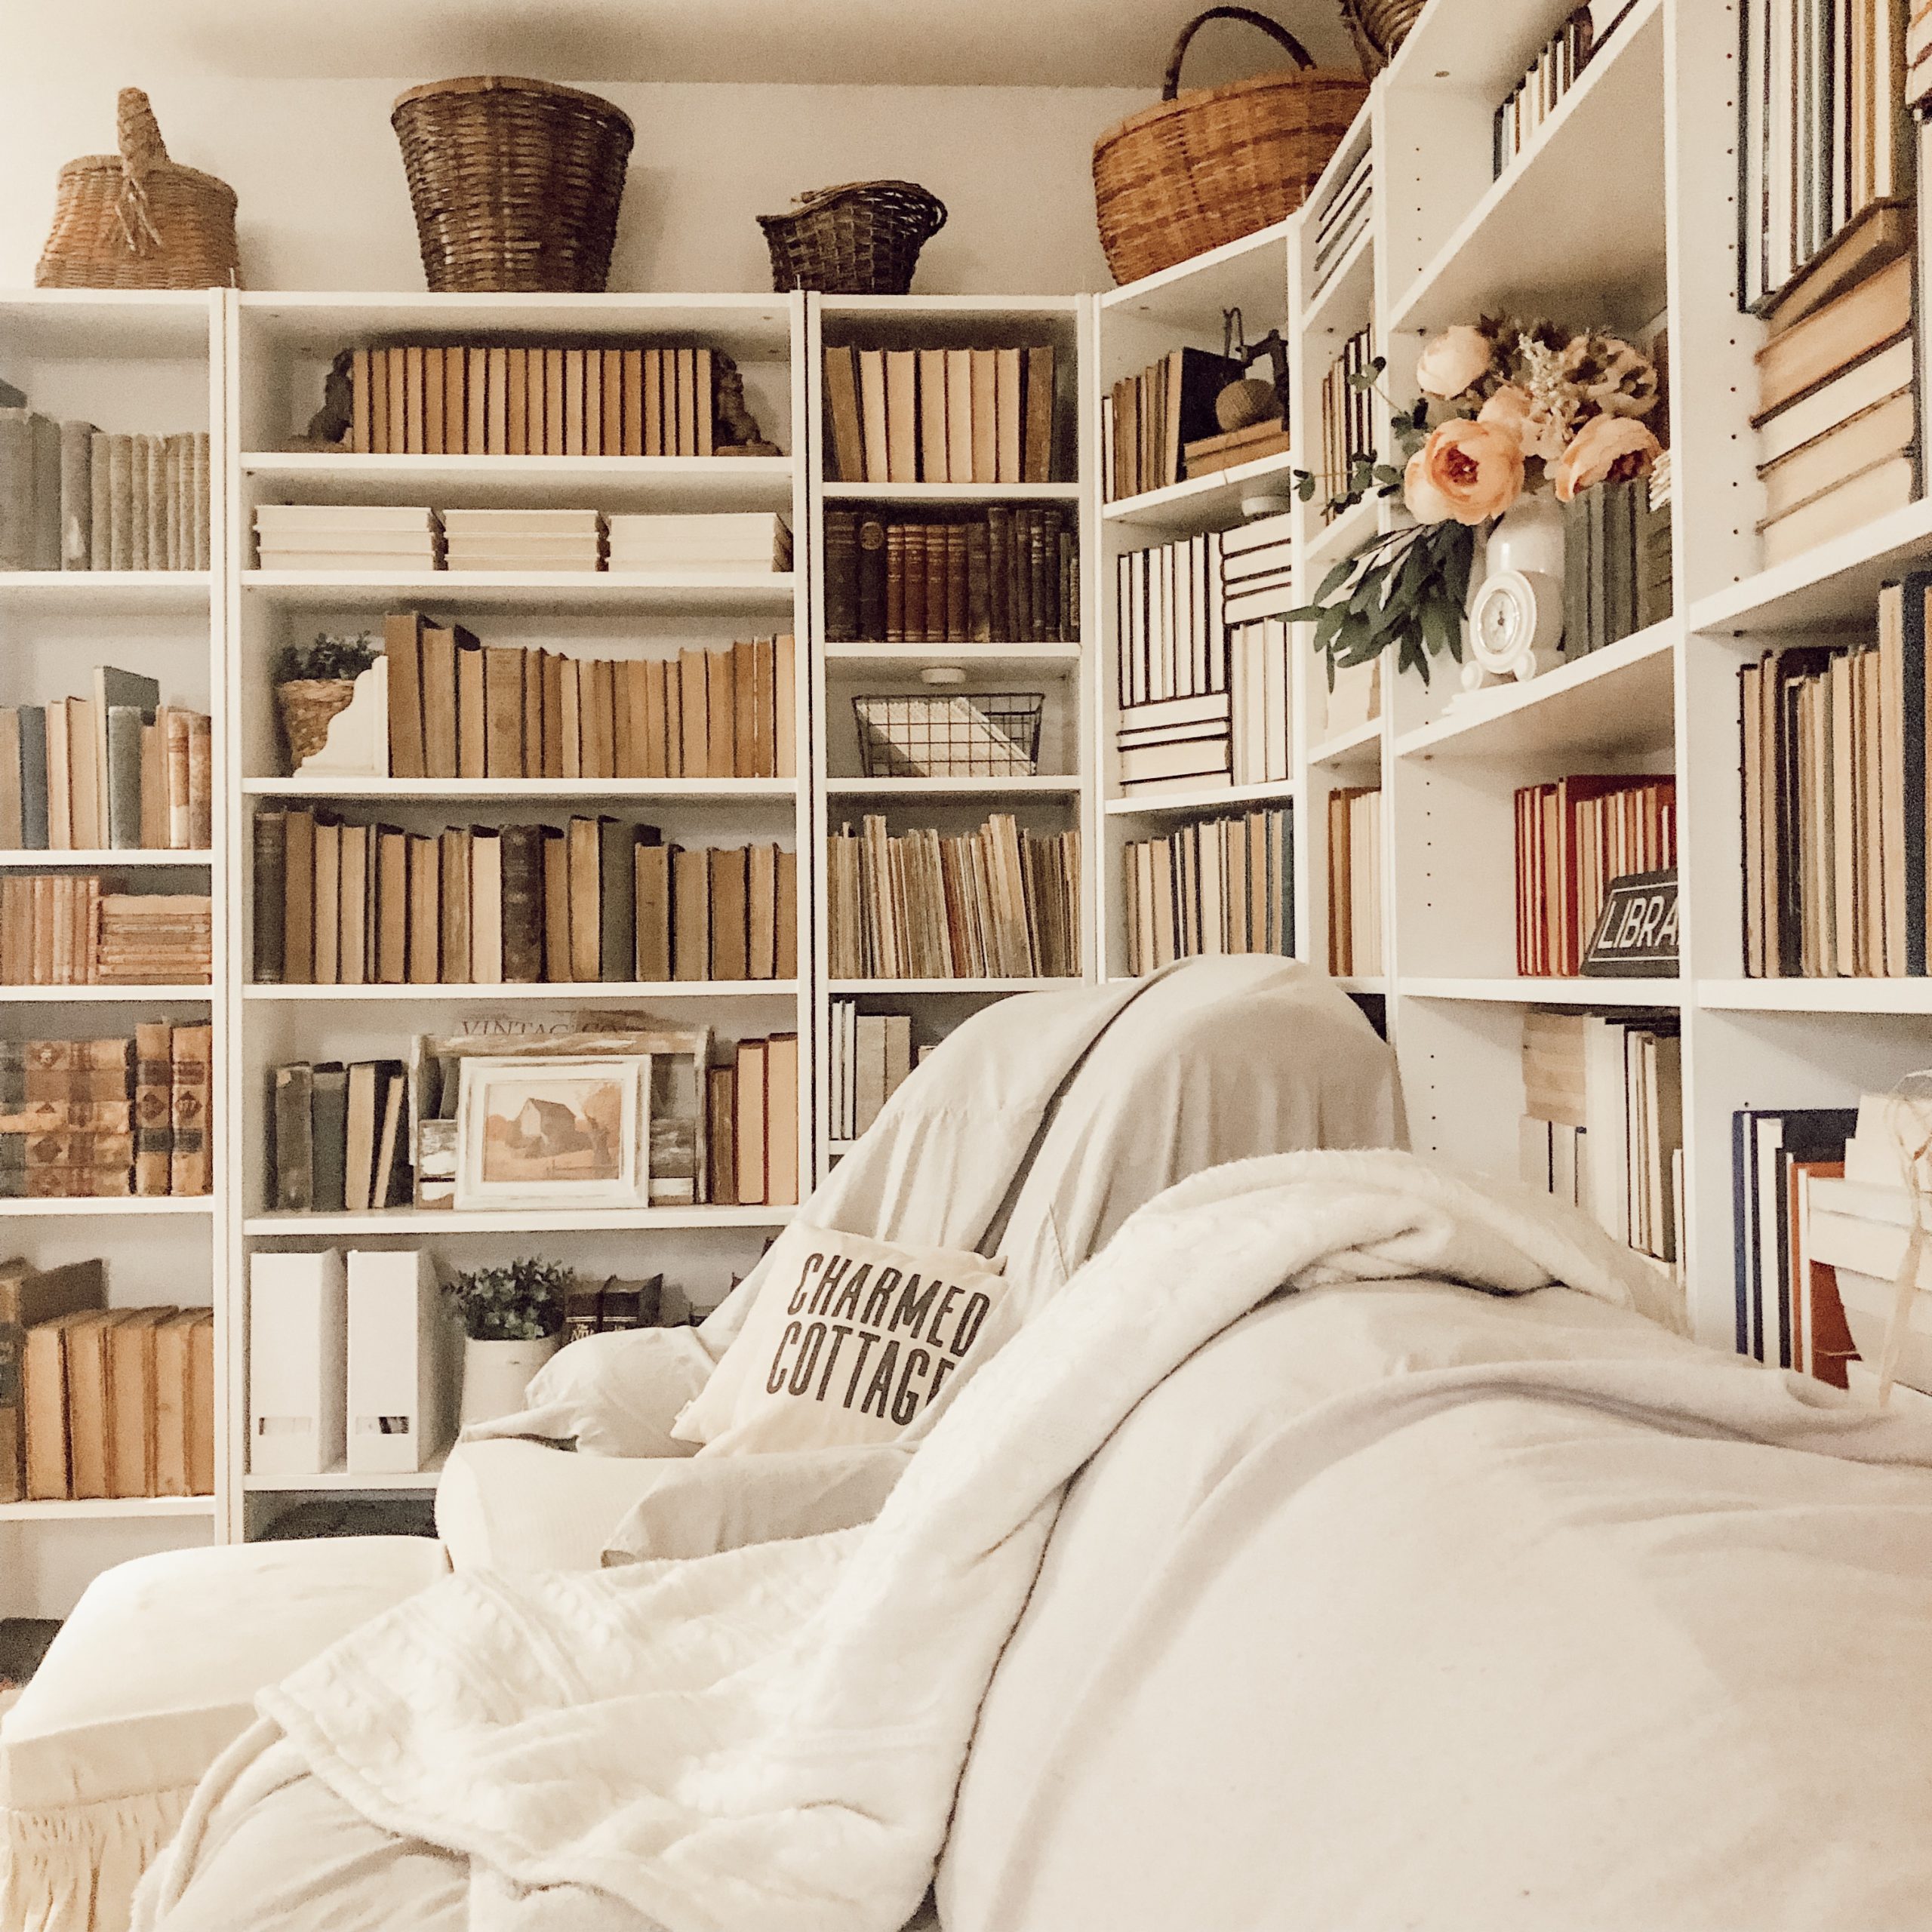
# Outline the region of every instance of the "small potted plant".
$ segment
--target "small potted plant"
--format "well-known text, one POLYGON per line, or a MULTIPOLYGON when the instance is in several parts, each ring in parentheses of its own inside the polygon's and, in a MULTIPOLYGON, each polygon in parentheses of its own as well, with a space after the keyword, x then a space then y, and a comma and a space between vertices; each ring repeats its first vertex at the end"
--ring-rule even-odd
POLYGON ((321 632, 308 646, 290 646, 281 653, 276 667, 275 696, 294 772, 325 747, 331 720, 352 701, 356 678, 372 666, 382 653, 370 635, 338 636, 321 632))
POLYGON ((573 1271, 559 1263, 528 1257, 460 1272, 445 1289, 462 1320, 466 1337, 460 1416, 463 1426, 512 1413, 522 1406, 528 1381, 558 1346, 573 1271))

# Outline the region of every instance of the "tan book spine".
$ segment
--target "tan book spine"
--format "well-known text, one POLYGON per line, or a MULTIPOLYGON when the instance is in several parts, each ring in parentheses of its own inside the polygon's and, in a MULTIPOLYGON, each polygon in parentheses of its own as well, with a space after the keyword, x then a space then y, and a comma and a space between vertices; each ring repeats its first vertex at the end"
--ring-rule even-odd
POLYGON ((614 776, 614 746, 613 683, 611 660, 600 658, 586 660, 581 697, 586 738, 585 777, 607 779, 614 776))
POLYGON ((211 1188, 211 1130, 212 1027, 207 1024, 174 1026, 170 1043, 173 1076, 171 1111, 171 1192, 177 1196, 204 1196, 211 1188))
POLYGON ((737 1112, 736 1125, 737 1161, 736 1194, 739 1204, 749 1205, 764 1204, 767 1199, 766 1040, 742 1040, 738 1044, 736 1063, 737 1112))
POLYGON ((758 645, 749 641, 735 643, 730 648, 730 681, 734 721, 728 769, 723 775, 740 777, 760 776, 758 692, 757 675, 758 645))
POLYGON ((338 984, 359 985, 368 983, 368 920, 370 884, 370 827, 346 825, 340 831, 341 857, 338 894, 338 984))
POLYGON ((622 686, 619 703, 628 711, 632 764, 622 775, 641 778, 653 775, 648 761, 649 730, 647 662, 640 658, 630 658, 622 662, 622 686))
POLYGON ((353 349, 351 357, 351 388, 352 405, 349 448, 351 454, 368 454, 372 451, 372 398, 371 386, 371 352, 366 347, 353 349))
MULTIPOLYGON (((529 351, 519 346, 505 349, 505 395, 506 454, 521 456, 531 453, 528 434, 530 419, 529 351)), ((537 448, 540 454, 540 435, 537 448)))
POLYGON ((866 482, 884 485, 890 481, 890 448, 885 351, 863 348, 857 352, 860 411, 866 482))
POLYGON ((419 632, 419 660, 424 776, 437 779, 459 777, 457 672, 457 632, 442 626, 424 625, 419 632))
POLYGON ((211 1312, 204 1312, 189 1330, 189 1477, 190 1494, 210 1496, 214 1491, 215 1450, 214 1318, 211 1312))
POLYGON ((490 363, 492 351, 478 345, 467 349, 465 354, 463 392, 465 426, 464 454, 474 456, 494 453, 490 441, 490 363))
POLYGON ((318 820, 315 827, 314 977, 316 984, 331 985, 340 983, 340 912, 341 828, 337 823, 318 820))
POLYGON ((25 1330, 22 1362, 22 1406, 24 1417, 26 1495, 29 1500, 62 1500, 72 1495, 70 1448, 66 1388, 66 1343, 69 1331, 96 1312, 75 1311, 37 1323, 25 1330))
POLYGON ((492 346, 485 352, 485 451, 496 456, 512 453, 510 389, 510 351, 507 347, 492 346))
POLYGON ((561 349, 549 348, 542 351, 543 370, 543 453, 552 457, 566 454, 566 414, 565 352, 561 349))
POLYGON ((484 775, 491 778, 518 778, 524 775, 523 720, 525 652, 521 646, 486 646, 484 651, 485 746, 484 775))
POLYGON ((109 1494, 108 1433, 111 1408, 111 1362, 106 1331, 129 1312, 112 1310, 87 1316, 72 1324, 66 1334, 66 1383, 71 1495, 79 1500, 106 1499, 109 1494))
POLYGON ((410 925, 408 835, 399 829, 386 826, 376 828, 374 839, 376 866, 375 983, 395 985, 408 980, 408 944, 410 925))
POLYGON ((503 981, 503 863, 502 838, 497 828, 474 826, 469 829, 470 878, 469 881, 470 981, 478 985, 498 985, 503 981))
POLYGON ((705 849, 686 850, 672 848, 672 937, 673 977, 678 981, 703 981, 709 976, 711 945, 710 929, 711 894, 709 854, 705 849))
POLYGON ((155 1330, 155 1494, 162 1497, 182 1497, 193 1494, 190 1482, 189 1424, 191 1338, 206 1311, 190 1309, 177 1311, 161 1321, 155 1330))
POLYGON ((748 866, 745 848, 713 848, 709 853, 711 947, 709 977, 717 981, 742 981, 748 977, 748 866))
POLYGON ((283 978, 290 984, 313 983, 315 979, 316 820, 312 811, 291 810, 284 815, 283 921, 283 978))
POLYGON ((143 724, 140 734, 140 846, 146 850, 165 850, 168 847, 168 819, 167 799, 165 729, 158 712, 155 723, 143 724))
POLYGON ((633 743, 629 697, 629 663, 625 660, 609 660, 612 686, 612 777, 629 779, 640 775, 636 769, 637 752, 633 743))
POLYGON ((917 413, 918 426, 920 481, 942 483, 951 481, 948 445, 948 418, 946 405, 946 352, 943 348, 918 351, 917 413))
POLYGON ((978 485, 998 481, 998 423, 997 401, 998 351, 975 348, 970 352, 971 409, 973 442, 972 481, 978 485))
POLYGON ((670 453, 682 458, 694 456, 697 452, 696 380, 696 352, 691 348, 680 348, 673 352, 675 405, 675 442, 670 453))
POLYGON ((386 665, 389 772, 400 780, 426 777, 423 647, 425 620, 419 614, 393 614, 384 620, 384 648, 386 665))
POLYGON ((706 654, 700 649, 685 648, 679 653, 681 752, 681 771, 687 777, 708 776, 709 768, 706 654))
POLYGON ((541 775, 548 779, 565 777, 563 707, 564 668, 568 661, 561 652, 545 652, 543 660, 543 708, 541 734, 541 775))
POLYGON ((155 1447, 158 1367, 155 1334, 159 1324, 177 1312, 171 1307, 149 1307, 131 1311, 108 1331, 107 1340, 111 1360, 109 1383, 112 1404, 108 1420, 108 1479, 109 1494, 118 1499, 147 1497, 157 1494, 155 1447))
POLYGON ((595 982, 601 978, 601 881, 598 826, 596 819, 573 817, 568 827, 571 979, 577 983, 595 982))
POLYGON ((767 1097, 766 1200, 772 1204, 794 1205, 799 1199, 800 1091, 799 1039, 795 1033, 773 1035, 767 1043, 766 1063, 767 1097))
POLYGON ((587 457, 600 457, 605 454, 604 421, 604 352, 595 348, 584 352, 583 384, 583 454, 587 457))
POLYGON ((776 777, 795 779, 797 774, 795 738, 796 703, 795 639, 790 635, 780 635, 774 640, 775 753, 776 777))
POLYGON ((635 453, 626 448, 625 427, 624 352, 613 348, 601 351, 601 400, 602 408, 601 452, 610 457, 635 453))
POLYGON ((441 347, 429 346, 423 350, 423 449, 426 454, 441 455, 447 453, 445 417, 446 389, 446 352, 441 347))
POLYGON ((621 404, 622 454, 632 457, 660 453, 648 446, 646 424, 648 390, 645 373, 647 355, 654 355, 655 352, 629 348, 621 352, 623 371, 621 404))
POLYGON ((560 374, 564 424, 564 439, 561 454, 580 457, 586 455, 586 352, 581 349, 569 349, 561 352, 562 362, 560 374))
POLYGON ((166 1196, 169 1191, 172 1147, 172 1082, 171 1028, 165 1020, 137 1023, 135 1032, 136 1072, 132 1114, 134 1140, 134 1192, 149 1198, 166 1196))
POLYGON ((666 982, 672 977, 672 854, 675 848, 666 844, 639 844, 634 850, 634 882, 636 940, 635 977, 641 983, 666 982))
POLYGON ((746 953, 746 978, 767 981, 778 977, 777 957, 778 848, 771 843, 751 845, 747 851, 746 953))
POLYGON ((523 760, 521 775, 529 780, 543 777, 545 677, 548 652, 538 648, 528 648, 523 652, 521 728, 523 760))
POLYGON ((402 351, 404 371, 404 451, 408 454, 423 454, 425 448, 425 386, 424 352, 420 346, 409 346, 402 351))
POLYGON ((707 735, 706 775, 716 779, 732 777, 735 753, 737 703, 733 681, 733 652, 728 648, 706 652, 707 735))
POLYGON ((408 451, 408 388, 405 351, 401 347, 393 347, 385 352, 388 418, 384 452, 389 454, 404 454, 408 451))
POLYGON ((456 652, 457 676, 458 776, 466 779, 488 776, 485 658, 485 648, 471 638, 459 636, 456 652))
POLYGON ((995 352, 995 398, 996 423, 995 480, 1003 483, 1017 483, 1023 479, 1023 441, 1022 405, 1023 352, 1017 349, 1001 348, 995 352))
POLYGON ((796 851, 780 848, 777 856, 776 906, 774 947, 777 977, 791 980, 799 977, 797 876, 798 857, 796 851))
POLYGON ((645 706, 644 776, 655 779, 671 776, 667 746, 666 660, 654 657, 642 660, 645 706))
POLYGON ((583 737, 582 712, 584 660, 566 657, 560 669, 560 749, 563 777, 576 780, 585 775, 583 757, 583 737))
POLYGON ((714 454, 715 416, 715 371, 713 351, 701 346, 694 352, 695 455, 708 459, 714 454))
POLYGON ((411 834, 407 842, 408 918, 407 977, 412 984, 435 984, 441 977, 440 938, 441 918, 438 841, 434 834, 411 834))
POLYGON ((391 454, 389 352, 386 349, 377 349, 369 351, 371 430, 370 453, 391 454))
POLYGON ((469 910, 470 839, 464 828, 448 828, 439 835, 440 909, 440 957, 442 979, 451 983, 461 983, 468 977, 471 945, 469 910))
POLYGON ((916 351, 891 349, 884 352, 888 448, 888 481, 896 484, 919 481, 919 430, 916 351))
POLYGON ((543 888, 544 979, 552 983, 570 983, 574 977, 571 950, 570 848, 567 833, 561 827, 545 826, 542 851, 543 888))

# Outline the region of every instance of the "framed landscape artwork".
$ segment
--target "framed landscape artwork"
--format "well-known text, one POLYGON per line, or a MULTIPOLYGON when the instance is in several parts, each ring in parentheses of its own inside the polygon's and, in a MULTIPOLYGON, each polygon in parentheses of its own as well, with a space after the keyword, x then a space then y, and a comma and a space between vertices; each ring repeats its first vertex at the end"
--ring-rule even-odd
POLYGON ((647 1114, 651 1060, 642 1056, 543 1060, 474 1058, 463 1061, 458 1109, 458 1161, 454 1206, 458 1209, 638 1205, 648 1200, 649 1168, 647 1114))

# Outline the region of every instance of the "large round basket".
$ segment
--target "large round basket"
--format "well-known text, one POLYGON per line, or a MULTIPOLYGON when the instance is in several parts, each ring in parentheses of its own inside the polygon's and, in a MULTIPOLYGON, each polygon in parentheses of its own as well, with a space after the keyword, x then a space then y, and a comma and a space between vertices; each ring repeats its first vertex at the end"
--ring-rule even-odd
POLYGON ((56 288, 148 289, 239 286, 235 193, 221 180, 171 161, 146 94, 130 87, 118 96, 117 155, 88 156, 69 162, 59 171, 54 224, 35 272, 37 286, 56 288))
POLYGON ((1427 0, 1340 0, 1344 18, 1366 72, 1374 74, 1392 60, 1426 5, 1427 0))
POLYGON ((921 248, 945 223, 948 212, 937 197, 915 182, 887 180, 837 185, 798 195, 793 208, 782 214, 758 217, 771 254, 774 291, 800 289, 841 294, 903 294, 909 292, 921 248))
POLYGON ((1298 42, 1269 17, 1241 6, 1214 6, 1183 28, 1167 71, 1161 104, 1130 118, 1097 141, 1093 160, 1098 225, 1108 263, 1117 281, 1129 282, 1283 220, 1300 207, 1347 131, 1368 91, 1361 75, 1318 69, 1298 42), (1265 31, 1290 54, 1297 68, 1215 88, 1179 92, 1180 69, 1190 42, 1203 24, 1219 17, 1239 20, 1265 31))
POLYGON ((391 118, 401 149, 428 287, 438 292, 602 292, 606 285, 634 128, 628 116, 595 96, 538 80, 477 75, 411 89, 396 100, 391 118))

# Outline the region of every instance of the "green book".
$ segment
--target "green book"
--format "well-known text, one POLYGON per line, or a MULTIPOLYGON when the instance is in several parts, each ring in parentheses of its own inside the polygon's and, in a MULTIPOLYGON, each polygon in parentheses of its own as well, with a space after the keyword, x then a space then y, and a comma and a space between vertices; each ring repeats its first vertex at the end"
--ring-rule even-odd
POLYGON ((344 1211, 346 1153, 348 1069, 341 1063, 315 1064, 312 1072, 312 1203, 315 1212, 344 1211))
POLYGON ((1564 570, 1563 588, 1563 652, 1567 657, 1580 657, 1590 650, 1589 623, 1589 504, 1587 494, 1574 499, 1562 506, 1564 533, 1564 570))

